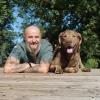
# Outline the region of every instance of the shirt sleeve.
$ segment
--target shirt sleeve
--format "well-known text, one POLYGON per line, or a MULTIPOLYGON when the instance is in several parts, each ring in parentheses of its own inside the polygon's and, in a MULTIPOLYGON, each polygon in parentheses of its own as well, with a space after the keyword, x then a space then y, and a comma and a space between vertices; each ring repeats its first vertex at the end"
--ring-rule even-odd
POLYGON ((21 51, 22 51, 19 45, 16 45, 11 52, 9 56, 10 57, 14 57, 19 60, 21 59, 21 51))
POLYGON ((41 61, 42 60, 46 62, 50 63, 53 57, 53 48, 51 44, 47 41, 44 45, 45 45, 43 49, 41 61))

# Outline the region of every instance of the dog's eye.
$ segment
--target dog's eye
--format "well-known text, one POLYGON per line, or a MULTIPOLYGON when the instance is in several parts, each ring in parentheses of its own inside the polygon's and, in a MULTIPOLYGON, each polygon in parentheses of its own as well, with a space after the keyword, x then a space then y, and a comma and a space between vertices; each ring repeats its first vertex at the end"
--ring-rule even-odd
POLYGON ((68 36, 65 35, 61 37, 65 38, 68 36))
POLYGON ((74 34, 73 37, 76 37, 74 34))

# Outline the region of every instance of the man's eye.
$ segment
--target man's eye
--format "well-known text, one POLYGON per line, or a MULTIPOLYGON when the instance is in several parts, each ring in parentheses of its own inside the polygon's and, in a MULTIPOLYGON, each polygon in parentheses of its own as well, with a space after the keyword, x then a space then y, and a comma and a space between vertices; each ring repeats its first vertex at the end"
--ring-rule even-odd
POLYGON ((35 36, 35 38, 39 38, 39 36, 35 36))
POLYGON ((32 38, 32 36, 30 36, 27 38, 32 38))

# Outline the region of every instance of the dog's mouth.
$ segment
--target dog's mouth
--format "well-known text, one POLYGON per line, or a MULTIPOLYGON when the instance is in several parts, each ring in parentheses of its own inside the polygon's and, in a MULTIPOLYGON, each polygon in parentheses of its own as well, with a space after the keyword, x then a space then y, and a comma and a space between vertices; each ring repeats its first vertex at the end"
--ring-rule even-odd
POLYGON ((66 51, 69 55, 70 54, 73 53, 74 49, 75 48, 71 46, 67 46, 66 51))

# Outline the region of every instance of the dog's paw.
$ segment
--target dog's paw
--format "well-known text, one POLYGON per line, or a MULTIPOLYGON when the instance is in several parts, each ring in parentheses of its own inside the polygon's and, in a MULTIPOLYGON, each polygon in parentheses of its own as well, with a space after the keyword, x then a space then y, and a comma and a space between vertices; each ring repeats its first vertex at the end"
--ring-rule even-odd
POLYGON ((62 74, 63 72, 62 68, 61 70, 56 69, 58 70, 55 70, 55 74, 62 74))
POLYGON ((82 68, 81 71, 84 72, 91 72, 91 69, 89 68, 82 68))
POLYGON ((65 71, 63 72, 70 73, 77 73, 79 69, 77 68, 67 68, 63 70, 65 71))
POLYGON ((56 66, 55 73, 58 74, 62 74, 63 72, 62 68, 60 66, 56 66))

